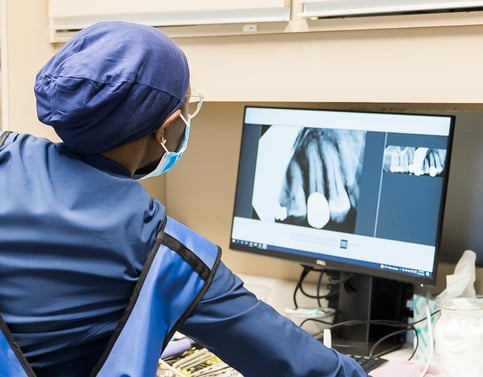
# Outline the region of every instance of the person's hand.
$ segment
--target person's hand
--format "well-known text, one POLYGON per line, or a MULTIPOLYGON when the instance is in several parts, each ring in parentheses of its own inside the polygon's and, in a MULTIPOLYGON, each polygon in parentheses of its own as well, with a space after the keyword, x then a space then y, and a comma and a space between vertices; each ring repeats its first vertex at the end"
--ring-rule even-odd
MULTIPOLYGON (((371 377, 421 377, 421 373, 423 372, 425 367, 425 363, 417 361, 388 361, 380 367, 370 372, 369 375, 371 377)), ((439 375, 439 371, 435 366, 430 366, 427 371, 424 375, 426 377, 431 377, 439 375)))

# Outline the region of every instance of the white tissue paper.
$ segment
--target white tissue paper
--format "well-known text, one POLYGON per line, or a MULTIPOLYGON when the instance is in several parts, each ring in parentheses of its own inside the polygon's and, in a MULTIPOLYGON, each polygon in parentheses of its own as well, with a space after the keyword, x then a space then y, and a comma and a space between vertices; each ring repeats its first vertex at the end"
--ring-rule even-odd
POLYGON ((474 285, 476 277, 475 267, 476 261, 476 253, 471 250, 465 250, 456 265, 453 274, 446 276, 446 289, 437 296, 439 302, 458 297, 476 297, 476 293, 474 285))
MULTIPOLYGON (((462 297, 467 297, 474 298, 476 295, 474 284, 476 275, 475 271, 476 253, 471 250, 465 250, 456 265, 453 274, 446 276, 446 288, 437 297, 430 297, 428 303, 425 296, 415 294, 413 297, 413 318, 417 325, 415 325, 418 337, 418 343, 415 337, 413 343, 416 348, 414 358, 417 360, 426 361, 428 356, 432 353, 432 338, 429 330, 427 321, 423 321, 426 317, 426 306, 429 306, 430 313, 434 313, 439 310, 442 302, 451 299, 462 297)), ((431 319, 431 326, 434 326, 439 317, 433 315, 431 319)))
POLYGON ((483 372, 483 360, 481 352, 483 348, 483 300, 477 298, 475 289, 476 271, 476 253, 470 250, 466 250, 456 265, 453 274, 446 276, 446 289, 437 296, 436 302, 441 310, 440 315, 434 326, 435 356, 435 363, 441 368, 443 377, 481 377, 483 372))

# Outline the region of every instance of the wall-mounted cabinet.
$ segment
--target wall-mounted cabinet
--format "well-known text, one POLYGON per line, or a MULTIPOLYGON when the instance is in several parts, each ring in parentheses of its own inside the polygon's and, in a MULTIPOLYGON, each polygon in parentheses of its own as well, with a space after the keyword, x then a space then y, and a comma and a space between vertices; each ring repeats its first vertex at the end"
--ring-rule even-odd
POLYGON ((173 37, 192 37, 305 32, 376 29, 478 25, 483 24, 483 0, 392 0, 382 2, 376 0, 206 0, 202 2, 195 0, 180 0, 173 2, 163 2, 159 0, 139 0, 134 2, 126 0, 48 0, 50 36, 51 42, 65 42, 77 31, 93 23, 104 20, 122 20, 141 23, 160 28, 173 37))
POLYGON ((162 28, 166 27, 197 28, 200 33, 207 32, 216 33, 221 25, 234 25, 239 34, 245 32, 249 33, 258 31, 257 25, 269 23, 288 23, 291 13, 290 0, 206 0, 201 2, 197 0, 181 0, 169 2, 158 0, 140 0, 136 1, 120 0, 49 0, 49 22, 51 31, 50 42, 64 42, 71 37, 73 33, 95 22, 107 20, 120 20, 136 22, 162 28))
POLYGON ((441 0, 437 1, 427 0, 390 0, 386 1, 374 0, 297 0, 302 6, 299 16, 303 18, 322 18, 337 17, 366 16, 396 14, 409 14, 435 12, 473 11, 483 8, 483 1, 479 0, 441 0))

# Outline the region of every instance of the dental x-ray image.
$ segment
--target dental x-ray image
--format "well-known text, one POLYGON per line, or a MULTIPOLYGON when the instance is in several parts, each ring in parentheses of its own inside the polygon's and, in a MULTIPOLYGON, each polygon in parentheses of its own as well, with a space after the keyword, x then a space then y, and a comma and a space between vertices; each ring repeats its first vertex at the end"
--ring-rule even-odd
POLYGON ((329 230, 338 230, 350 233, 354 232, 366 135, 365 131, 342 129, 308 128, 279 128, 269 129, 261 136, 258 150, 260 167, 257 164, 253 201, 254 208, 261 219, 276 222, 329 230), (277 202, 272 201, 275 196, 277 202))
POLYGON ((413 147, 388 145, 384 151, 384 172, 394 173, 409 174, 419 176, 424 175, 428 175, 432 177, 439 176, 445 171, 446 149, 437 149, 425 147, 413 147))

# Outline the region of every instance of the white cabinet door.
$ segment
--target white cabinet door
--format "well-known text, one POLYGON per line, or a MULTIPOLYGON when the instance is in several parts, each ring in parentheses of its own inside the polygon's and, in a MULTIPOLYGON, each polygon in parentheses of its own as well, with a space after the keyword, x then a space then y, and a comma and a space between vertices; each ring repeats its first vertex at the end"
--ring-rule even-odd
POLYGON ((317 18, 370 15, 393 14, 415 13, 420 12, 433 12, 476 9, 483 7, 483 1, 477 0, 441 0, 437 1, 431 0, 388 0, 384 1, 378 0, 294 0, 302 5, 302 12, 298 15, 303 18, 317 18))
POLYGON ((182 26, 243 23, 285 21, 290 21, 290 0, 206 0, 202 1, 196 0, 178 0, 174 1, 150 0, 49 0, 49 22, 52 33, 51 41, 60 42, 67 38, 61 34, 76 31, 96 22, 107 20, 121 20, 141 23, 157 27, 170 26, 182 26))

